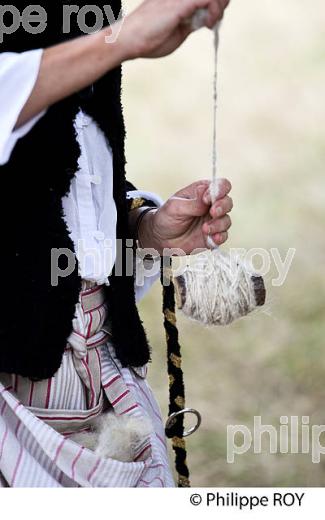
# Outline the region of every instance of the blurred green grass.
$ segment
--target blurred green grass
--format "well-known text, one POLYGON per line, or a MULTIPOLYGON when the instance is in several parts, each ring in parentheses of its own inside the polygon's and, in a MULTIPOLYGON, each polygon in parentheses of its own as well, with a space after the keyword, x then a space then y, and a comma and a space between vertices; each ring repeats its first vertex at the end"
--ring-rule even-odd
MULTIPOLYGON (((254 415, 261 415, 263 424, 273 424, 278 430, 280 416, 310 416, 310 424, 325 424, 324 396, 325 364, 325 284, 324 269, 325 247, 324 228, 325 206, 325 141, 324 132, 325 44, 324 35, 325 13, 323 0, 314 0, 310 4, 288 0, 253 0, 246 2, 233 0, 223 23, 219 64, 219 94, 218 127, 219 173, 232 181, 235 206, 232 214, 233 226, 228 247, 261 248, 278 248, 283 258, 289 248, 296 248, 296 254, 284 286, 272 287, 272 279, 277 275, 274 266, 267 277, 268 299, 265 311, 257 313, 226 328, 209 330, 179 317, 187 392, 187 404, 200 410, 203 416, 202 428, 188 440, 188 458, 194 486, 325 486, 324 462, 313 464, 310 455, 270 455, 265 441, 263 455, 254 455, 251 450, 228 465, 226 458, 226 429, 228 424, 242 424, 252 427, 254 415)), ((204 30, 192 36, 172 57, 154 61, 138 60, 124 66, 124 100, 128 134, 127 144, 128 176, 137 185, 167 197, 177 189, 197 179, 210 177, 211 166, 212 82, 213 64, 212 35, 204 30)), ((162 325, 160 288, 158 284, 141 304, 142 315, 153 349, 153 359, 149 379, 166 418, 168 397, 165 338, 162 325)), ((129 9, 136 4, 129 0, 129 9)))

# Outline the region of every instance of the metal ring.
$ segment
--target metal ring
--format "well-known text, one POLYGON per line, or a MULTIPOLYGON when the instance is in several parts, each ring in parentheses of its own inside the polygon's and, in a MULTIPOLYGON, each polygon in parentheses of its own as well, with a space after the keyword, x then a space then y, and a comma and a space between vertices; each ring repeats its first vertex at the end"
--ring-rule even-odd
POLYGON ((185 408, 185 409, 172 413, 167 419, 165 428, 166 430, 170 429, 174 425, 176 421, 176 417, 187 414, 187 413, 195 415, 197 419, 197 423, 191 428, 188 431, 184 432, 183 437, 187 437, 191 435, 195 432, 197 431, 201 424, 202 420, 201 414, 196 410, 192 408, 185 408))

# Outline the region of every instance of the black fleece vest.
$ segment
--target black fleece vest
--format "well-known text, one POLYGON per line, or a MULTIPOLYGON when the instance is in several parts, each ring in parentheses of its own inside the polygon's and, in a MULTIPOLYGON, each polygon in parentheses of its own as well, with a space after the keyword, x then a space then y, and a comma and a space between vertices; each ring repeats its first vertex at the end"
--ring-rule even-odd
MULTIPOLYGON (((77 262, 73 274, 60 278, 57 286, 51 286, 51 250, 56 247, 75 251, 63 217, 61 198, 68 193, 71 181, 77 170, 80 151, 76 139, 73 122, 80 107, 95 120, 109 141, 113 152, 114 184, 114 198, 118 213, 117 238, 125 240, 128 236, 128 216, 127 212, 124 145, 125 131, 121 103, 121 69, 117 68, 98 81, 93 87, 93 94, 88 96, 88 91, 74 95, 52 106, 27 135, 18 142, 8 163, 0 168, 2 192, 0 211, 1 244, 0 265, 0 372, 16 373, 36 380, 52 377, 60 366, 67 339, 70 333, 81 286, 77 262)), ((150 358, 149 346, 136 308, 133 276, 115 276, 113 271, 107 293, 113 337, 117 354, 123 365, 140 366, 148 362, 150 358)), ((4 43, 0 45, 1 52, 18 52, 47 47, 80 34, 73 23, 73 32, 67 36, 62 34, 62 5, 70 3, 56 0, 38 2, 46 9, 48 16, 47 30, 40 35, 30 35, 22 28, 9 36, 4 36, 4 43)), ((120 11, 120 0, 109 0, 116 18, 120 11)), ((29 3, 25 0, 12 2, 21 12, 29 3)), ((99 7, 108 3, 103 0, 96 0, 99 7)), ((76 2, 81 7, 88 4, 85 0, 76 2)), ((66 267, 63 255, 61 269, 66 267)))

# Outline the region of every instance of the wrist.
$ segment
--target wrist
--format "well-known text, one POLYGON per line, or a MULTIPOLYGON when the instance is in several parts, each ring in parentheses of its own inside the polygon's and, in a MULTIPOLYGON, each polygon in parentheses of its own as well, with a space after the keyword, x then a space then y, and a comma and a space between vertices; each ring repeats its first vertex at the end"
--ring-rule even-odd
POLYGON ((134 59, 139 56, 136 50, 135 38, 133 38, 131 32, 132 26, 129 22, 129 17, 127 16, 104 29, 104 36, 106 44, 112 47, 114 53, 119 63, 130 60, 134 59))
POLYGON ((130 60, 131 51, 125 40, 121 34, 124 20, 120 20, 111 25, 106 27, 94 35, 96 48, 99 49, 99 56, 105 61, 105 67, 111 69, 120 65, 125 61, 130 60))
POLYGON ((143 45, 143 41, 142 34, 143 30, 142 23, 142 19, 139 23, 139 17, 131 13, 118 22, 116 44, 120 52, 123 57, 122 61, 133 60, 137 58, 143 57, 144 52, 143 45))
POLYGON ((161 242, 159 239, 155 231, 155 225, 156 215, 159 208, 150 208, 142 217, 139 223, 137 231, 137 239, 139 243, 139 247, 144 248, 142 249, 148 248, 155 249, 161 256, 162 252, 161 242))

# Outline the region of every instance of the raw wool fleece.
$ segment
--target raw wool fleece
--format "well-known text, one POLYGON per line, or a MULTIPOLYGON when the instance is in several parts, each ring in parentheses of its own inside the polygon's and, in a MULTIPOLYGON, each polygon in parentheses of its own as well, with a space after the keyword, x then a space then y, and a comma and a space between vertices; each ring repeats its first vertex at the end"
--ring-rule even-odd
POLYGON ((124 462, 131 462, 135 460, 136 452, 136 448, 139 444, 141 440, 149 436, 153 431, 153 427, 149 418, 143 417, 137 417, 126 415, 117 415, 112 411, 101 415, 92 422, 91 431, 78 433, 69 436, 69 439, 95 452, 98 456, 110 458, 124 462))
MULTIPOLYGON (((128 234, 128 212, 126 193, 124 142, 125 132, 120 96, 121 92, 121 69, 117 68, 95 83, 92 96, 87 96, 87 91, 70 97, 52 106, 27 135, 18 142, 9 162, 0 168, 3 198, 9 202, 9 207, 3 202, 0 209, 2 248, 0 258, 0 268, 2 275, 2 295, 0 306, 0 372, 14 373, 37 380, 52 377, 60 366, 67 339, 72 330, 72 324, 81 286, 77 262, 70 276, 59 278, 57 287, 51 283, 51 251, 58 249, 75 251, 63 218, 61 199, 69 190, 71 181, 77 170, 80 150, 76 140, 73 122, 80 107, 95 119, 109 141, 113 151, 114 183, 114 197, 118 211, 117 238, 126 239, 128 234)), ((117 354, 123 366, 142 366, 150 360, 150 349, 136 308, 133 277, 117 276, 113 274, 106 292, 110 308, 111 328, 117 354)), ((48 25, 46 31, 37 35, 28 34, 22 27, 13 34, 6 37, 1 47, 1 52, 19 52, 39 48, 45 48, 62 41, 62 7, 66 2, 49 0, 39 2, 48 13, 48 25)), ((111 6, 116 18, 121 10, 120 0, 111 0, 111 6)), ((21 12, 29 4, 28 0, 12 2, 21 12)), ((61 269, 66 269, 67 259, 61 255, 59 263, 61 269)), ((79 33, 75 31, 65 37, 75 38, 79 33)), ((97 6, 105 5, 105 0, 98 0, 97 6)), ((86 1, 79 1, 78 6, 87 5, 86 1)))

